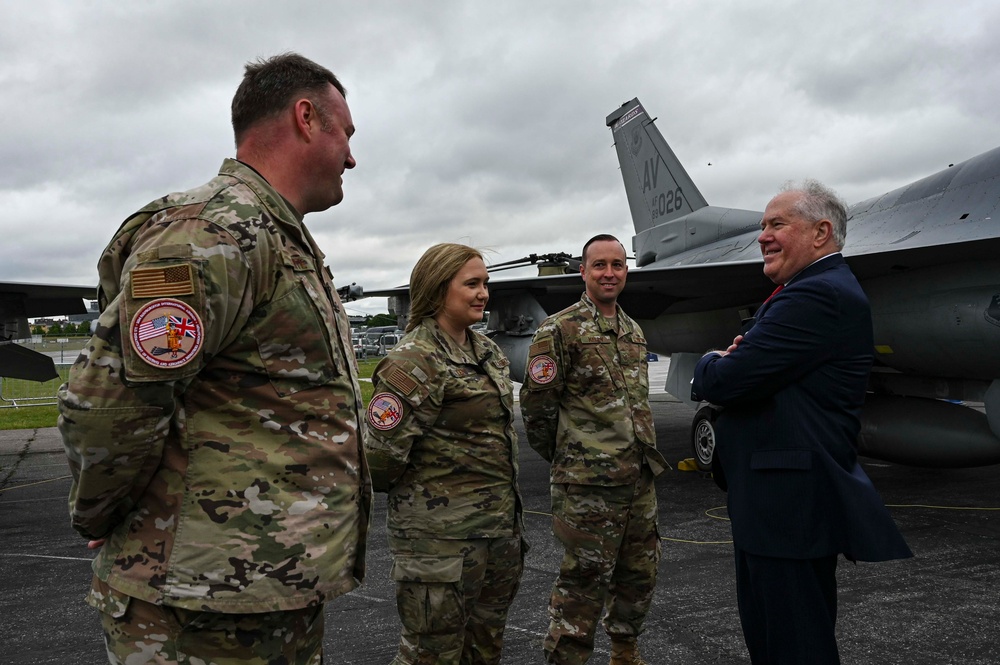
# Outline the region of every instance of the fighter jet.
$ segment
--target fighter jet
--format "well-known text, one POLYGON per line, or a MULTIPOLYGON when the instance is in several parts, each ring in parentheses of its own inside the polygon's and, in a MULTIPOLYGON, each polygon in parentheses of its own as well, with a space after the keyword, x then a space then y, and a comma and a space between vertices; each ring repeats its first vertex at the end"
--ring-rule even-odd
MULTIPOLYGON (((1000 463, 1000 217, 1000 151, 999 147, 900 188, 850 206, 845 256, 872 303, 876 358, 863 415, 860 454, 916 466, 957 467, 1000 463)), ((632 240, 637 269, 631 270, 619 303, 643 328, 651 351, 671 356, 666 390, 693 408, 692 443, 698 466, 709 469, 714 449, 714 407, 690 402, 690 383, 696 361, 709 349, 726 347, 775 286, 763 276, 758 237, 762 212, 710 206, 664 139, 654 122, 636 97, 608 115, 636 233, 632 240)), ((542 319, 576 301, 584 288, 578 274, 490 282, 490 330, 509 358, 515 378, 522 379, 530 338, 542 319)), ((398 290, 381 294, 397 296, 396 311, 405 310, 405 296, 398 290)))
POLYGON ((9 282, 0 282, 0 322, 2 326, 0 333, 0 376, 38 381, 45 381, 59 377, 52 358, 14 343, 13 340, 30 338, 29 318, 58 315, 82 314, 87 312, 83 299, 95 297, 97 287, 90 287, 9 282))

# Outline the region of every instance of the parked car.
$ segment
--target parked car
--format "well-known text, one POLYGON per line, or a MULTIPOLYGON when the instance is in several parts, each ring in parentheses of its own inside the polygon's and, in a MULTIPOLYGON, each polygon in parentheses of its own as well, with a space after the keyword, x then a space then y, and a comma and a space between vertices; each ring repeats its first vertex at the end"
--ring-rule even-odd
POLYGON ((380 337, 378 355, 383 356, 397 344, 401 338, 401 335, 396 332, 391 333, 385 333, 380 337))
POLYGON ((366 330, 362 339, 362 344, 367 355, 385 355, 382 349, 381 338, 383 334, 395 332, 396 326, 380 326, 378 327, 371 327, 366 330))

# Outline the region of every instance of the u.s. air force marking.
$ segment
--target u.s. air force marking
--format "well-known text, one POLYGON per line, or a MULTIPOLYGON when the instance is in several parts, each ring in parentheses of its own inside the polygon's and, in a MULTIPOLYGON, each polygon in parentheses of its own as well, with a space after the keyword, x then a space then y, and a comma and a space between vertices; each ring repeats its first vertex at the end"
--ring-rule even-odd
POLYGON ((156 367, 167 369, 183 366, 195 358, 203 340, 203 327, 199 315, 185 303, 174 299, 162 298, 148 303, 141 308, 132 320, 130 331, 131 343, 138 356, 145 362, 156 367))
POLYGON ((397 425, 402 418, 402 404, 400 398, 391 393, 383 392, 373 396, 368 409, 368 420, 370 425, 378 430, 385 431, 391 429, 397 425))

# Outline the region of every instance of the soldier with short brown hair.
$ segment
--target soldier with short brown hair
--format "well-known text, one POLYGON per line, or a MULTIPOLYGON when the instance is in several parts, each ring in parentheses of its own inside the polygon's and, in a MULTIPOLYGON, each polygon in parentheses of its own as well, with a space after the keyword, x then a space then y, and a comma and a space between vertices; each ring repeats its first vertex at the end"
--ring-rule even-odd
POLYGON ((111 663, 218 662, 315 664, 321 662, 325 602, 355 588, 362 580, 372 491, 362 447, 362 407, 348 321, 322 254, 302 221, 305 214, 329 208, 343 200, 342 174, 356 165, 348 142, 355 129, 341 84, 330 71, 295 53, 250 63, 232 105, 237 158, 224 160, 218 176, 199 188, 162 197, 125 220, 99 260, 101 314, 96 332, 60 391, 60 426, 73 476, 70 506, 73 527, 99 547, 88 603, 99 609, 111 663))
POLYGON ((529 445, 551 464, 553 533, 566 549, 549 605, 550 625, 543 647, 548 662, 573 665, 587 662, 593 650, 596 624, 606 606, 604 626, 612 642, 612 665, 643 664, 636 642, 652 600, 660 552, 654 479, 667 465, 658 451, 649 403, 646 342, 640 327, 616 304, 627 275, 625 250, 615 237, 601 234, 584 245, 581 270, 586 290, 578 303, 544 320, 536 332, 529 353, 525 381, 520 392, 520 403, 529 445))

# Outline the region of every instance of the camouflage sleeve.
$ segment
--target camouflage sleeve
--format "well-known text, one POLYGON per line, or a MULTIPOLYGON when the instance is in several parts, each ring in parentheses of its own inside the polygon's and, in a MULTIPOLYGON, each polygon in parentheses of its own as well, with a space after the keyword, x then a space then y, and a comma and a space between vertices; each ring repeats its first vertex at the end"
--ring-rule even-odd
POLYGON ((536 332, 529 351, 524 380, 519 393, 519 400, 528 443, 545 460, 551 462, 555 453, 557 439, 559 408, 564 386, 564 375, 566 368, 561 334, 557 326, 544 323, 536 332))
POLYGON ((373 375, 374 395, 368 409, 368 436, 364 444, 374 490, 387 493, 406 470, 414 442, 436 421, 441 408, 441 401, 433 386, 433 378, 427 367, 391 353, 388 357, 379 363, 373 375))
POLYGON ((123 269, 119 294, 106 306, 99 319, 96 332, 71 369, 68 382, 59 389, 59 426, 73 479, 69 502, 72 526, 89 539, 104 537, 129 514, 159 467, 167 437, 177 408, 177 398, 209 358, 225 343, 230 332, 246 319, 251 308, 250 268, 234 239, 209 223, 199 220, 180 220, 168 225, 150 224, 136 236, 130 256, 123 269), (158 275, 172 269, 182 277, 183 285, 156 285, 197 315, 200 346, 192 352, 188 362, 157 367, 148 362, 157 358, 147 350, 141 351, 131 328, 139 329, 138 311, 165 298, 132 286, 135 275, 158 275))

